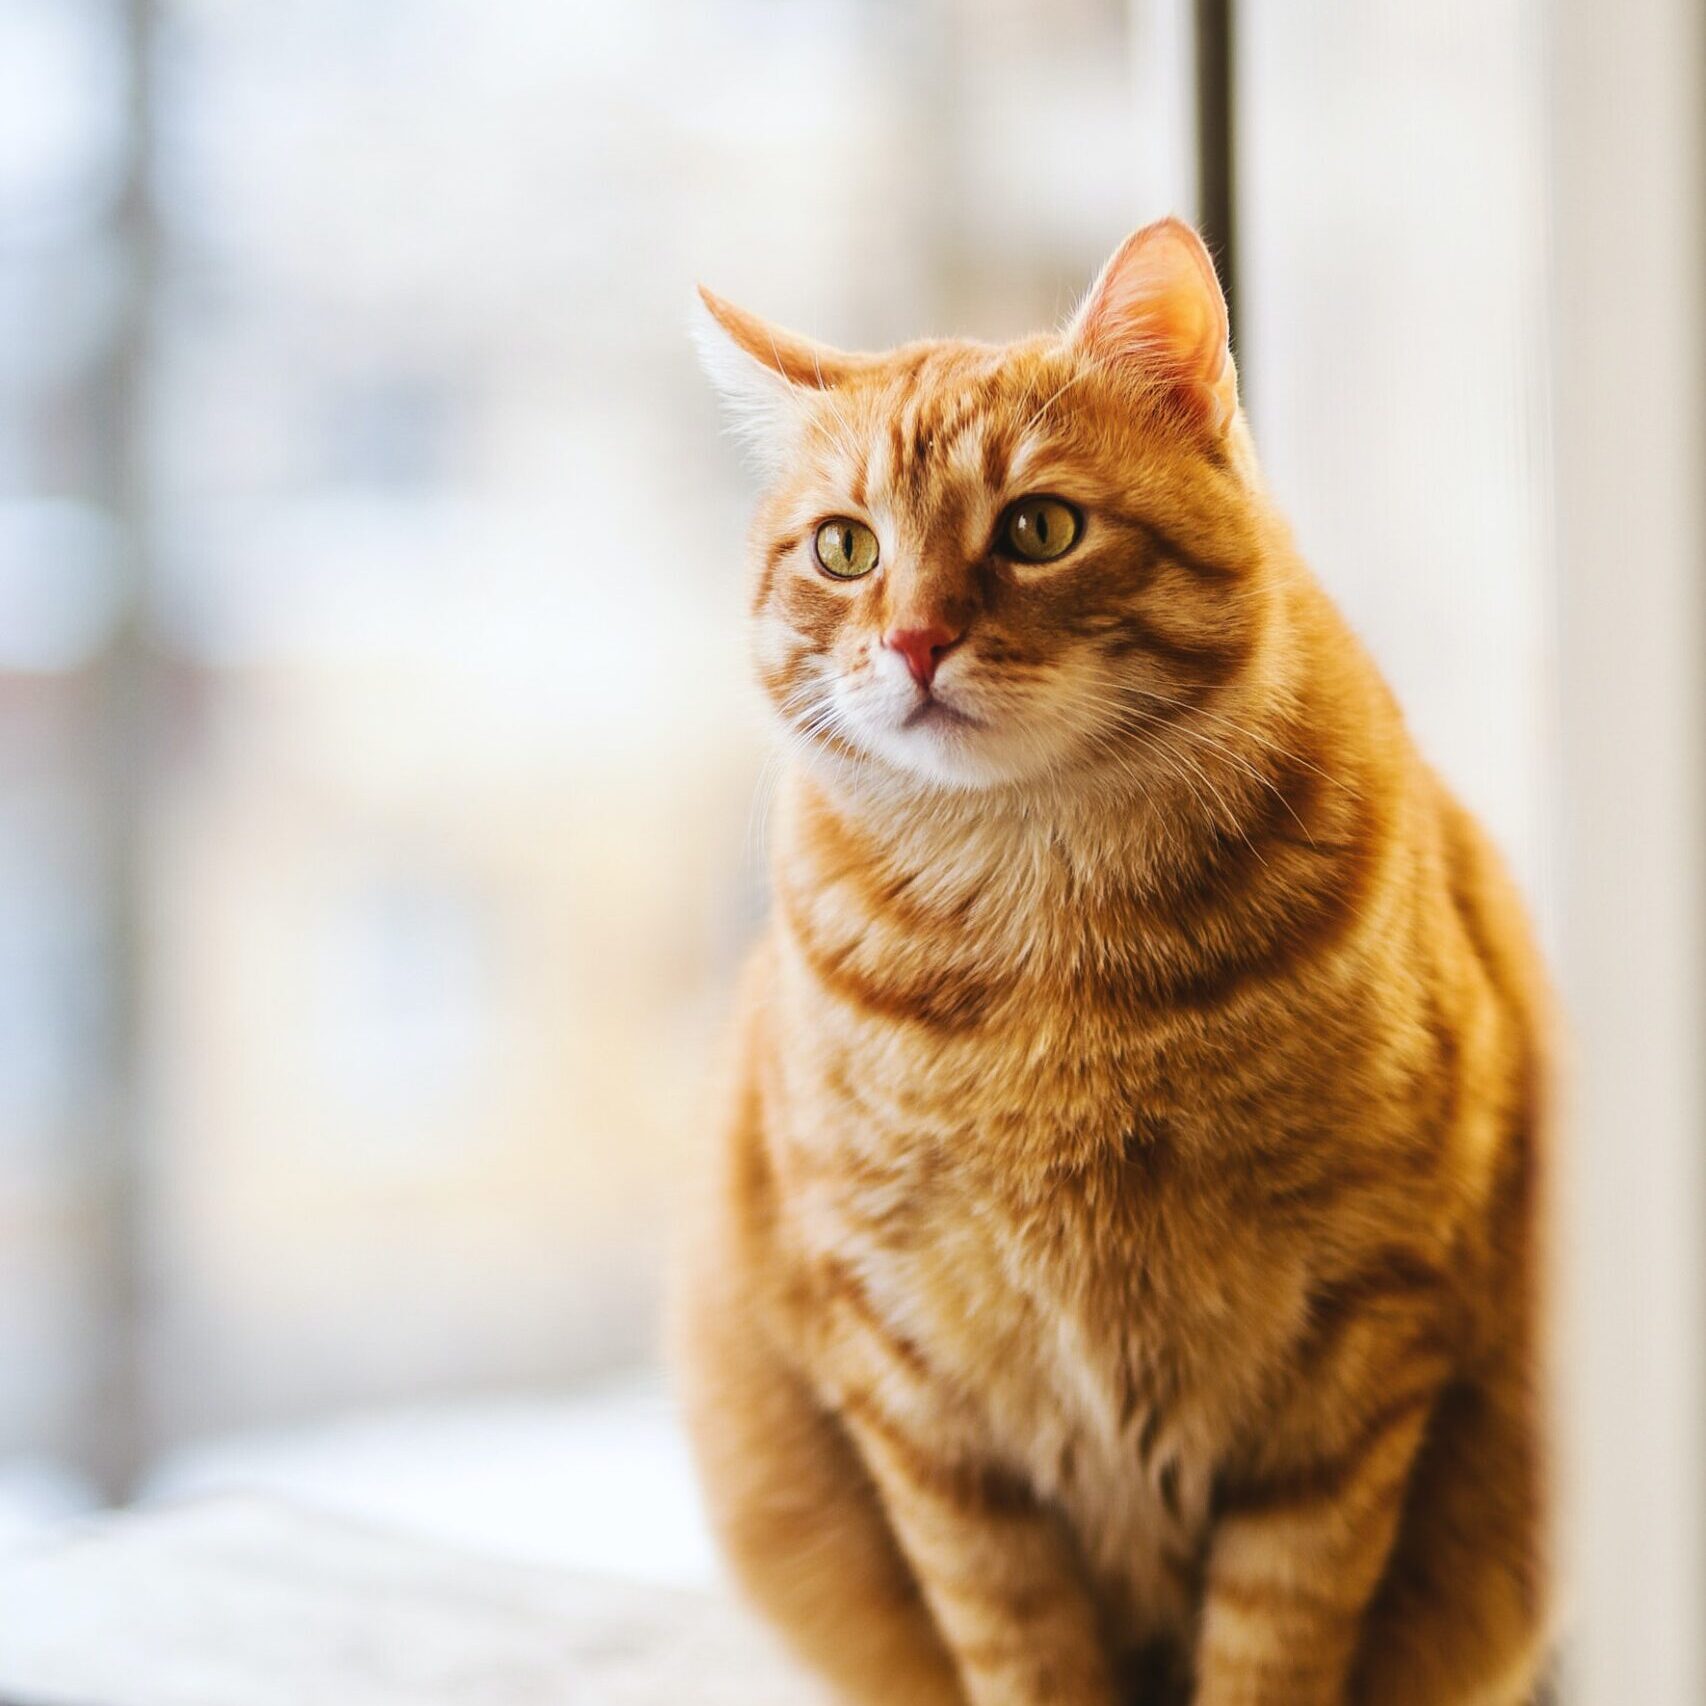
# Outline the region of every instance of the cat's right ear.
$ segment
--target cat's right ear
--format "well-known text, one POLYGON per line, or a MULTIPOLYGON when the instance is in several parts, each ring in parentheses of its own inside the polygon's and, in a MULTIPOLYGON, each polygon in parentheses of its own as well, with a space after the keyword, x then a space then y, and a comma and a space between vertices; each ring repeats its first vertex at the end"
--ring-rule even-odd
POLYGON ((831 389, 856 373, 864 359, 775 327, 701 286, 697 287, 703 310, 695 316, 693 335, 702 363, 729 416, 731 427, 767 473, 784 464, 804 404, 811 393, 831 389))
POLYGON ((1229 346, 1228 312, 1214 264, 1198 233, 1176 218, 1164 218, 1130 235, 1113 256, 1067 328, 1068 341, 1166 391, 1182 416, 1222 439, 1232 426, 1238 407, 1236 372, 1229 346))

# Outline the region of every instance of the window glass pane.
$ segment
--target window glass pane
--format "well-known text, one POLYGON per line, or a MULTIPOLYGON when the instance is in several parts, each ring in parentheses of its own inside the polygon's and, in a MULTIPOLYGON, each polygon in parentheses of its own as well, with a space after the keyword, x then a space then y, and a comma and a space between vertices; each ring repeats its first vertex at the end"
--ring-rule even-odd
POLYGON ((480 1383, 550 1380, 649 1349, 666 1200, 684 1147, 704 1136, 706 1073, 729 982, 763 899, 752 793, 764 744, 746 683, 742 542, 748 493, 685 337, 695 277, 852 346, 953 329, 1001 336, 1056 319, 1132 215, 1127 17, 1120 4, 1073 5, 1065 31, 1027 7, 675 0, 506 6, 501 30, 480 4, 235 6, 179 0, 165 8, 158 62, 160 291, 147 443, 157 530, 150 624, 194 707, 159 794, 151 1032, 160 1416, 166 1430, 202 1430, 314 1405, 480 1383), (1025 128, 1009 124, 1004 92, 1028 90, 1025 128), (1088 151, 1111 162, 1095 176, 1063 169, 1088 151))
POLYGON ((1544 887, 1545 643, 1544 248, 1539 10, 1528 0, 1413 6, 1383 1, 1350 10, 1328 4, 1241 9, 1238 76, 1245 376, 1263 464, 1307 554, 1379 656, 1428 753, 1499 837, 1532 894, 1544 887))

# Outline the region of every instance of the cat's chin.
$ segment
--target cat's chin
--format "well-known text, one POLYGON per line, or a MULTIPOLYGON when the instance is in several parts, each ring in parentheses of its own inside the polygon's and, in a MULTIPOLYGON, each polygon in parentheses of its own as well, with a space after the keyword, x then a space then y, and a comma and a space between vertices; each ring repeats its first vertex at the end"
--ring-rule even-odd
POLYGON ((966 739, 943 738, 943 731, 966 732, 945 718, 922 718, 910 726, 902 726, 860 739, 808 746, 803 754, 811 770, 848 793, 895 797, 941 793, 970 794, 997 790, 1024 781, 1020 773, 991 755, 978 752, 966 739))
POLYGON ((966 794, 1010 792, 1039 784, 1052 767, 1030 745, 1006 736, 998 729, 950 707, 925 705, 912 712, 903 722, 871 735, 862 752, 906 791, 966 794))
POLYGON ((795 747, 824 778, 856 793, 897 794, 1022 794, 1033 789, 1067 784, 1085 770, 1083 732, 1061 708, 992 706, 938 693, 874 699, 862 696, 840 701, 832 722, 818 710, 807 711, 805 721, 825 731, 795 747))
POLYGON ((975 730, 984 726, 977 718, 939 698, 928 698, 919 703, 903 720, 902 727, 907 730, 920 729, 942 731, 975 730))

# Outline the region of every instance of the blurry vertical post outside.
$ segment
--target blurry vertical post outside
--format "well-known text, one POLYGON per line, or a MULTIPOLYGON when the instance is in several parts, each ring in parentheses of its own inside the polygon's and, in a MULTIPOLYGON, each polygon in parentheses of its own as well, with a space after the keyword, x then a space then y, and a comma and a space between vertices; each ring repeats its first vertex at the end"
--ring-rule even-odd
POLYGON ((116 218, 122 253, 123 300, 113 332, 105 380, 112 502, 119 527, 120 613, 97 665, 102 689, 101 816, 109 950, 106 962, 104 1152, 100 1158, 96 1294, 102 1303, 89 1466, 110 1498, 126 1495, 144 1459, 147 1410, 143 1362, 143 1102, 141 1037, 144 939, 143 828, 151 734, 150 649, 143 624, 151 538, 143 430, 155 260, 151 174, 153 0, 125 0, 125 162, 116 218))
POLYGON ((1585 1705, 1695 1706, 1706 1697, 1706 1273, 1706 1086, 1703 951, 1706 947, 1706 506, 1706 348, 1701 329, 1706 276, 1706 19, 1698 0, 1559 0, 1550 18, 1550 146, 1553 175, 1553 312, 1559 637, 1563 972, 1571 1026, 1571 1172, 1560 1274, 1569 1302, 1564 1348, 1576 1647, 1571 1698, 1585 1705))

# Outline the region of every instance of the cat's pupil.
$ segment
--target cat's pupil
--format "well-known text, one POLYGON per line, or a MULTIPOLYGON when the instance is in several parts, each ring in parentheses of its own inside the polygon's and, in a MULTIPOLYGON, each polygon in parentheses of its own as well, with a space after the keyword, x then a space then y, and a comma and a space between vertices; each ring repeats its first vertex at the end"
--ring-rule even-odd
POLYGON ((1034 516, 1033 525, 1039 539, 1045 546, 1048 542, 1048 526, 1046 512, 1038 511, 1034 516))
POLYGON ((841 546, 844 557, 851 563, 853 553, 853 536, 851 528, 843 528, 841 540, 841 546))

